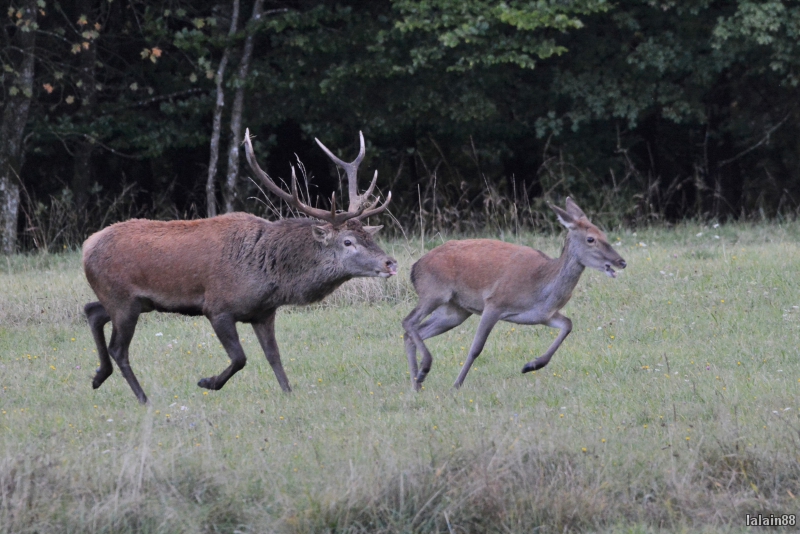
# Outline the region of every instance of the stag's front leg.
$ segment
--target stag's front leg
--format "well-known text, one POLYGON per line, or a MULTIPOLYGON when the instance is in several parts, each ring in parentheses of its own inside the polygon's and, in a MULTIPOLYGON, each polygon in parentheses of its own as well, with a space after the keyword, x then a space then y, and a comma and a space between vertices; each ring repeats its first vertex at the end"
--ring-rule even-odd
POLYGON ((134 393, 141 404, 147 404, 148 400, 131 367, 129 361, 129 346, 133 337, 138 319, 140 309, 137 303, 133 303, 128 309, 121 310, 117 310, 112 319, 112 332, 110 342, 108 349, 110 354, 116 362, 123 376, 126 380, 134 393))
POLYGON ((100 302, 90 302, 85 305, 84 309, 97 348, 97 352, 100 362, 100 366, 97 370, 92 382, 93 389, 98 389, 113 372, 113 368, 107 346, 104 333, 104 325, 111 321, 110 316, 100 302))
POLYGON ((219 375, 201 379, 198 383, 198 386, 208 389, 217 390, 221 389, 230 378, 246 365, 246 357, 242 348, 235 325, 235 320, 229 315, 220 315, 209 318, 216 334, 231 360, 231 364, 219 375))
POLYGON ((545 353, 541 356, 525 364, 522 370, 522 374, 540 369, 547 365, 552 357, 563 341, 570 333, 572 329, 572 323, 570 319, 557 312, 546 322, 542 323, 547 326, 561 329, 557 337, 545 353))
POLYGON ((272 312, 263 322, 253 322, 252 326, 269 363, 272 368, 281 387, 284 392, 291 392, 291 388, 287 377, 283 368, 275 335, 274 326, 276 313, 272 312))

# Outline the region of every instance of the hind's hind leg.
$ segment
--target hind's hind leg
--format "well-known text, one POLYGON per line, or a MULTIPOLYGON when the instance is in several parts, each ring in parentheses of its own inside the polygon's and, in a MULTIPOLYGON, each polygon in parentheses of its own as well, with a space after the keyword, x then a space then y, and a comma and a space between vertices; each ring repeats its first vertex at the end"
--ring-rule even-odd
POLYGON ((91 302, 85 305, 84 310, 97 348, 97 352, 100 360, 100 365, 92 382, 92 388, 97 389, 113 372, 113 367, 109 355, 108 349, 105 338, 103 328, 112 319, 100 302, 91 302))

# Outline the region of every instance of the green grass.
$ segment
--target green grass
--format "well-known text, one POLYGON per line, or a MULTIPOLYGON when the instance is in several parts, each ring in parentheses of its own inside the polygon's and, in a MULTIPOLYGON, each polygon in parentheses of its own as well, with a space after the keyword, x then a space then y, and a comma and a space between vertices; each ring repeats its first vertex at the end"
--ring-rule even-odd
MULTIPOLYGON (((422 393, 411 392, 399 323, 416 302, 407 277, 420 241, 383 243, 400 261, 400 276, 388 281, 361 280, 344 287, 321 306, 280 311, 276 332, 293 393, 282 394, 250 328, 239 325, 249 364, 219 392, 206 392, 195 385, 199 378, 219 373, 228 363, 207 321, 160 314, 143 315, 131 346, 131 363, 152 403, 141 408, 118 369, 98 391, 90 385, 97 359, 81 306, 94 298, 83 277, 77 253, 7 258, 0 270, 0 532, 488 532, 673 532, 745 532, 746 513, 796 513, 800 506, 800 266, 799 226, 688 226, 609 233, 629 266, 616 281, 587 270, 565 310, 575 328, 545 370, 521 376, 521 365, 545 351, 556 331, 499 323, 460 391, 451 390, 477 325, 476 318, 428 343, 435 360, 422 393)), ((564 235, 505 237, 558 255, 564 235)))

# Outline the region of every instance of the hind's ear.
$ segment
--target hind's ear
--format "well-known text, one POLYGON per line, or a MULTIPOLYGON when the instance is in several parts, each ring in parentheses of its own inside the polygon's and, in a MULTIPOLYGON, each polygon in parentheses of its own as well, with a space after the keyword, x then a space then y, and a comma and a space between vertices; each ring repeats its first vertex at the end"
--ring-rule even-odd
POLYGON ((553 205, 550 206, 556 214, 560 223, 568 229, 571 230, 575 228, 575 218, 566 211, 553 205))
POLYGON ((335 233, 331 225, 320 226, 316 225, 311 227, 312 233, 315 240, 320 242, 327 246, 333 239, 335 233))
POLYGON ((383 225, 378 225, 380 226, 364 226, 362 227, 364 231, 366 231, 369 235, 373 236, 379 232, 383 227, 383 225))
POLYGON ((577 204, 568 196, 566 199, 566 211, 572 215, 574 219, 583 218, 587 218, 585 214, 577 204))

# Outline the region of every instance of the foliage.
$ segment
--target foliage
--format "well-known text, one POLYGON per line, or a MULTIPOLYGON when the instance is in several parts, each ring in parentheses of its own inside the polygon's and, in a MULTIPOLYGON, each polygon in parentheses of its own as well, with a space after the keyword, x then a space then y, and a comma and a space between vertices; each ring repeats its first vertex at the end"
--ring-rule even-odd
POLYGON ((566 52, 566 48, 558 44, 547 34, 582 28, 583 24, 577 15, 607 10, 605 0, 585 0, 553 3, 525 1, 497 2, 486 0, 434 0, 430 1, 398 0, 393 5, 404 17, 395 24, 402 33, 418 32, 423 34, 422 44, 415 44, 411 51, 411 70, 446 61, 448 70, 465 71, 479 65, 490 66, 509 63, 524 68, 534 68, 537 58, 544 59, 566 52), (453 49, 452 57, 446 59, 448 49, 453 49))
MULTIPOLYGON (((297 155, 304 163, 316 201, 324 204, 338 184, 334 170, 312 142, 316 136, 338 151, 353 150, 358 129, 364 131, 368 141, 368 165, 380 170, 379 188, 393 191, 393 210, 407 231, 422 212, 475 212, 494 193, 537 207, 571 193, 593 212, 612 213, 627 224, 688 217, 733 218, 795 216, 800 200, 799 160, 797 147, 800 7, 789 1, 770 2, 694 0, 683 2, 572 0, 568 2, 409 0, 357 3, 297 0, 270 3, 256 27, 256 55, 246 81, 246 127, 256 134, 256 151, 271 173, 282 177, 297 155)), ((39 203, 69 187, 75 198, 119 197, 123 184, 135 184, 140 194, 131 201, 144 206, 152 196, 165 203, 151 212, 189 216, 205 212, 204 180, 215 95, 214 74, 224 50, 231 50, 234 65, 248 29, 229 35, 231 4, 153 0, 75 0, 51 4, 44 1, 37 23, 36 88, 25 136, 27 157, 20 176, 26 191, 39 203), (90 162, 89 180, 77 180, 80 157, 90 162)), ((3 107, 15 89, 11 45, 18 8, 10 6, 3 28, 3 107)), ((259 194, 251 183, 244 182, 240 200, 259 194)), ((223 87, 229 92, 239 83, 230 68, 223 87)), ((244 199, 237 208, 259 211, 258 205, 244 199)), ((83 226, 87 232, 100 226, 96 216, 83 226)), ((250 2, 242 3, 241 13, 250 13, 250 2)))

